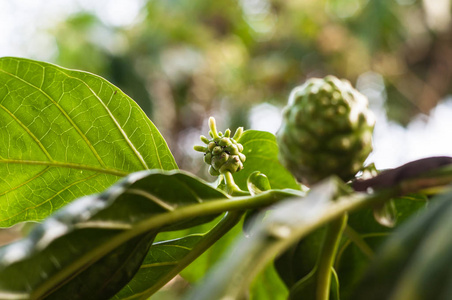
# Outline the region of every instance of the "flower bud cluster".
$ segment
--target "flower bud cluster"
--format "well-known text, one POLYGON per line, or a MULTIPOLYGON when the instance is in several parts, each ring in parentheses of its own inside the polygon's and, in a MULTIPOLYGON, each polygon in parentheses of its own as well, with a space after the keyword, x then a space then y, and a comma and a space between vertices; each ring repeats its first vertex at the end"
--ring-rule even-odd
POLYGON ((243 164, 246 158, 242 152, 244 147, 239 143, 237 141, 241 136, 243 132, 243 127, 238 128, 233 137, 231 137, 231 132, 228 128, 224 134, 221 132, 217 132, 214 118, 210 118, 209 123, 210 129, 209 134, 211 139, 201 135, 201 139, 207 146, 194 146, 195 151, 204 152, 204 162, 209 165, 209 173, 214 176, 217 176, 226 172, 234 173, 243 169, 243 164))

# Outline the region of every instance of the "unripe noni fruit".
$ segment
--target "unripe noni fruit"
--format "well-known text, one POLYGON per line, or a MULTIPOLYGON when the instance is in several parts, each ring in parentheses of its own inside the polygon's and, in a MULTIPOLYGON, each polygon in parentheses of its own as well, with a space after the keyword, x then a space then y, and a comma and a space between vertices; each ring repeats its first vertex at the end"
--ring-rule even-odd
POLYGON ((281 162, 291 171, 298 180, 307 185, 311 185, 333 174, 338 176, 346 181, 350 180, 361 168, 365 160, 372 150, 372 133, 375 121, 372 113, 368 109, 368 101, 366 97, 353 88, 348 81, 339 79, 333 76, 328 76, 322 79, 316 78, 310 79, 304 84, 294 89, 290 95, 288 105, 284 108, 282 125, 277 134, 277 139, 279 146, 281 162))
POLYGON ((233 137, 231 137, 231 132, 228 128, 224 134, 220 132, 217 132, 214 118, 210 118, 209 121, 210 132, 209 132, 211 139, 201 135, 201 140, 208 146, 195 146, 194 149, 204 153, 204 160, 209 166, 209 173, 214 176, 217 176, 226 172, 234 173, 243 169, 243 163, 247 157, 242 153, 243 149, 243 146, 237 142, 243 133, 243 128, 239 127, 233 137))

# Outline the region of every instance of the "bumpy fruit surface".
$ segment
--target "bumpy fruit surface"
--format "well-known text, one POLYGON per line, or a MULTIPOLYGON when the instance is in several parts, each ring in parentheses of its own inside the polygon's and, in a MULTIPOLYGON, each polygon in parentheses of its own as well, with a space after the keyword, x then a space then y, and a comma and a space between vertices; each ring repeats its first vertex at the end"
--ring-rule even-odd
POLYGON ((277 134, 277 138, 280 150, 280 160, 301 182, 307 185, 311 185, 329 176, 334 174, 346 181, 350 180, 361 168, 366 158, 372 150, 372 133, 374 125, 374 116, 368 109, 368 101, 366 97, 353 88, 348 81, 339 79, 333 76, 328 76, 322 79, 316 78, 310 79, 303 85, 295 88, 291 93, 288 104, 284 109, 282 125, 277 134))
POLYGON ((239 143, 237 141, 241 136, 243 132, 243 127, 238 128, 233 137, 231 137, 231 132, 228 128, 224 134, 221 132, 217 132, 214 118, 210 118, 209 123, 210 129, 209 133, 211 140, 204 136, 201 136, 201 140, 206 144, 206 147, 202 146, 195 146, 195 150, 204 153, 204 160, 209 166, 209 173, 214 176, 217 176, 226 172, 234 173, 243 169, 243 163, 246 158, 242 152, 244 147, 239 143))

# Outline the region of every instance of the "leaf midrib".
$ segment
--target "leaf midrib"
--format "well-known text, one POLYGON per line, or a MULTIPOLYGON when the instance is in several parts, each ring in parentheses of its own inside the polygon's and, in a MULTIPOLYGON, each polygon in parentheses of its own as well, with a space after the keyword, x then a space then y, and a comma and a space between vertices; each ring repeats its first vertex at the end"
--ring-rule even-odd
POLYGON ((110 168, 105 168, 88 165, 72 163, 68 162, 48 161, 20 160, 22 159, 8 159, 0 158, 0 164, 5 163, 31 165, 40 165, 53 167, 68 168, 88 171, 92 171, 105 174, 122 177, 126 176, 131 173, 121 170, 110 168))

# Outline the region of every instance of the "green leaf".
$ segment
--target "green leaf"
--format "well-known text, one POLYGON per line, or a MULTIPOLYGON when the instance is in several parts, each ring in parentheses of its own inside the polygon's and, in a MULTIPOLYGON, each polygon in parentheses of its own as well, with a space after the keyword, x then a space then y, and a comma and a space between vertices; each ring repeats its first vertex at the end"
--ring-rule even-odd
POLYGON ((243 134, 239 141, 243 145, 244 149, 242 153, 246 155, 246 160, 244 164, 244 169, 234 174, 234 179, 237 185, 243 190, 247 190, 247 179, 254 171, 259 171, 267 176, 271 187, 274 189, 282 189, 287 188, 300 190, 300 186, 290 172, 284 167, 280 163, 278 159, 278 147, 275 136, 268 132, 252 130, 246 130, 243 134))
POLYGON ((141 263, 156 233, 162 230, 178 230, 213 220, 211 215, 201 208, 196 212, 181 217, 180 212, 185 207, 191 207, 216 200, 228 199, 226 195, 200 180, 181 171, 168 172, 156 170, 143 171, 130 175, 111 187, 102 194, 82 197, 66 206, 34 228, 28 237, 6 246, 0 248, 0 299, 14 299, 18 297, 35 298, 46 296, 50 298, 83 299, 113 296, 129 281, 141 263), (153 223, 144 228, 139 226, 144 221, 153 223))
POLYGON ((265 270, 258 275, 252 285, 250 291, 250 299, 255 300, 286 300, 288 296, 288 291, 283 282, 282 282, 272 264, 269 264, 265 269, 265 270))
POLYGON ((419 194, 414 194, 408 196, 396 198, 392 200, 395 206, 397 213, 397 224, 395 228, 390 228, 380 225, 373 217, 373 210, 369 208, 350 214, 348 222, 349 226, 346 231, 339 249, 337 259, 335 265, 341 284, 341 297, 348 300, 358 283, 363 277, 371 262, 375 253, 390 235, 412 217, 419 215, 426 207, 428 203, 425 195, 419 194))
POLYGON ((116 87, 104 79, 93 74, 62 68, 51 64, 19 58, 0 58, 0 204, 2 208, 0 212, 0 226, 10 226, 18 222, 43 219, 59 208, 78 197, 102 191, 127 174, 144 169, 161 169, 168 170, 177 168, 175 161, 162 136, 136 103, 116 87))
POLYGON ((286 251, 281 254, 274 262, 275 267, 279 275, 289 289, 309 274, 315 268, 320 252, 325 232, 325 228, 324 226, 314 231, 302 239, 297 243, 293 245, 286 251))

